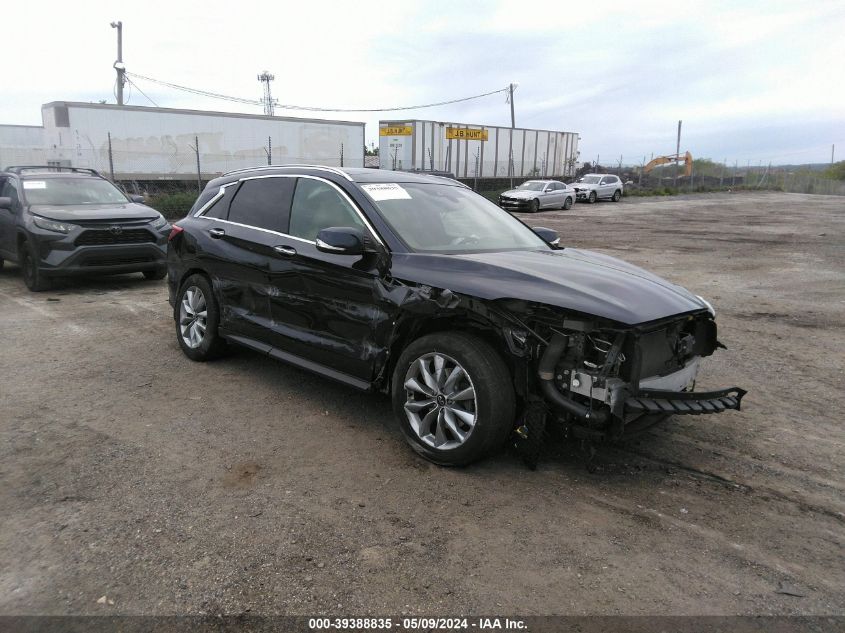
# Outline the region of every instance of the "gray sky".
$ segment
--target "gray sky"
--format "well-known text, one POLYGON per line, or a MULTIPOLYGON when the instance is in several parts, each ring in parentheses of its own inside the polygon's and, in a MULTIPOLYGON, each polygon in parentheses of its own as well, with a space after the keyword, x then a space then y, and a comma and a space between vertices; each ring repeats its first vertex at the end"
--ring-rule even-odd
MULTIPOLYGON (((113 101, 115 36, 110 20, 124 21, 124 58, 128 70, 178 84, 254 99, 262 95, 256 75, 265 68, 274 74, 273 94, 283 104, 368 108, 419 104, 478 94, 519 82, 515 98, 517 126, 579 132, 583 159, 632 164, 652 155, 674 152, 677 119, 684 119, 682 150, 717 160, 786 163, 827 162, 834 142, 838 159, 845 159, 845 4, 840 0, 805 2, 559 2, 283 2, 99 2, 46 0, 38 3, 8 3, 3 10, 5 58, 21 62, 5 65, 0 91, 0 123, 40 124, 40 104, 54 100, 113 101)), ((377 141, 378 118, 415 118, 508 126, 509 110, 502 94, 476 101, 429 109, 379 115, 325 113, 320 117, 367 121, 367 141, 377 141)), ((261 109, 187 94, 138 80, 138 85, 161 106, 261 113, 261 109)), ((144 96, 132 88, 129 104, 151 105, 144 96)), ((315 116, 306 112, 277 110, 277 114, 315 116)))

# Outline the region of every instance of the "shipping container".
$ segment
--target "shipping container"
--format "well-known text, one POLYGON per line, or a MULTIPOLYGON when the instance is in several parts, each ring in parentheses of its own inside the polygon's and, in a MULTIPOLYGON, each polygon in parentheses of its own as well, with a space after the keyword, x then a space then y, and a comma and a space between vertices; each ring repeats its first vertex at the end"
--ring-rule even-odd
POLYGON ((449 172, 459 178, 502 178, 510 176, 508 156, 512 156, 513 177, 569 177, 575 174, 579 153, 578 146, 579 134, 569 132, 493 126, 420 120, 379 121, 379 147, 380 165, 381 169, 449 172))
POLYGON ((269 164, 294 163, 310 163, 334 166, 363 166, 364 138, 364 122, 355 122, 149 107, 67 102, 51 102, 41 107, 48 161, 52 164, 94 168, 107 175, 112 172, 117 180, 195 180, 199 171, 203 181, 231 170, 269 164))

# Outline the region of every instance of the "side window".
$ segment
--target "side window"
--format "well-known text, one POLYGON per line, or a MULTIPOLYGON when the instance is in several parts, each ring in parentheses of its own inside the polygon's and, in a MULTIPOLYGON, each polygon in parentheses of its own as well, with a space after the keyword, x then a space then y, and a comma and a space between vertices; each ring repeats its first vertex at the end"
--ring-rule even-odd
POLYGON ((554 183, 554 190, 557 191, 561 191, 565 189, 564 185, 561 183, 556 183, 558 182, 554 183))
POLYGON ((602 185, 608 184, 608 179, 606 178, 602 178, 599 184, 602 185))
POLYGON ((236 184, 225 188, 225 193, 202 215, 205 217, 220 219, 227 219, 230 204, 233 198, 234 193, 237 189, 236 184))
POLYGON ((291 192, 293 188, 294 179, 281 177, 277 178, 272 177, 245 180, 240 186, 229 208, 228 221, 279 232, 285 232, 288 219, 291 192))
POLYGON ((356 227, 366 232, 366 228, 355 210, 341 195, 335 188, 324 182, 307 178, 299 178, 297 183, 290 214, 290 235, 311 241, 315 240, 320 230, 331 227, 356 227))

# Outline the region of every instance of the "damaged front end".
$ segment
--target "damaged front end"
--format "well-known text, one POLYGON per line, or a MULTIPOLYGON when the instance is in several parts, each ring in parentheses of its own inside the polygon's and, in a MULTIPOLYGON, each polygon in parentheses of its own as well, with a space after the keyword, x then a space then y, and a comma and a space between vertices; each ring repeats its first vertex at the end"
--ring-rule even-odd
MULTIPOLYGON (((736 386, 713 391, 695 392, 695 383, 702 358, 709 356, 719 347, 715 320, 709 311, 672 317, 646 324, 622 327, 596 319, 556 317, 548 311, 538 310, 524 321, 525 330, 516 334, 516 339, 526 341, 522 353, 533 365, 533 371, 527 372, 525 421, 517 430, 519 436, 526 440, 543 432, 544 423, 538 423, 537 405, 551 413, 543 418, 561 424, 569 436, 590 441, 616 440, 633 434, 671 415, 700 415, 740 409, 746 391, 736 386)), ((514 341, 514 333, 507 333, 506 340, 514 341)))

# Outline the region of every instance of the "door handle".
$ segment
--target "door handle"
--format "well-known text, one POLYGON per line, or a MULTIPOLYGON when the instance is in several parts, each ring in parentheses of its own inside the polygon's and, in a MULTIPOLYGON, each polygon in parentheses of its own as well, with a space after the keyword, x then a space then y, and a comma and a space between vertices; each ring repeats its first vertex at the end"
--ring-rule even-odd
POLYGON ((278 245, 273 247, 273 250, 278 254, 287 257, 293 257, 298 253, 294 247, 286 245, 278 245))
POLYGON ((215 239, 218 239, 224 236, 225 236, 225 231, 223 229, 219 228, 213 228, 209 230, 209 232, 210 236, 215 239))

